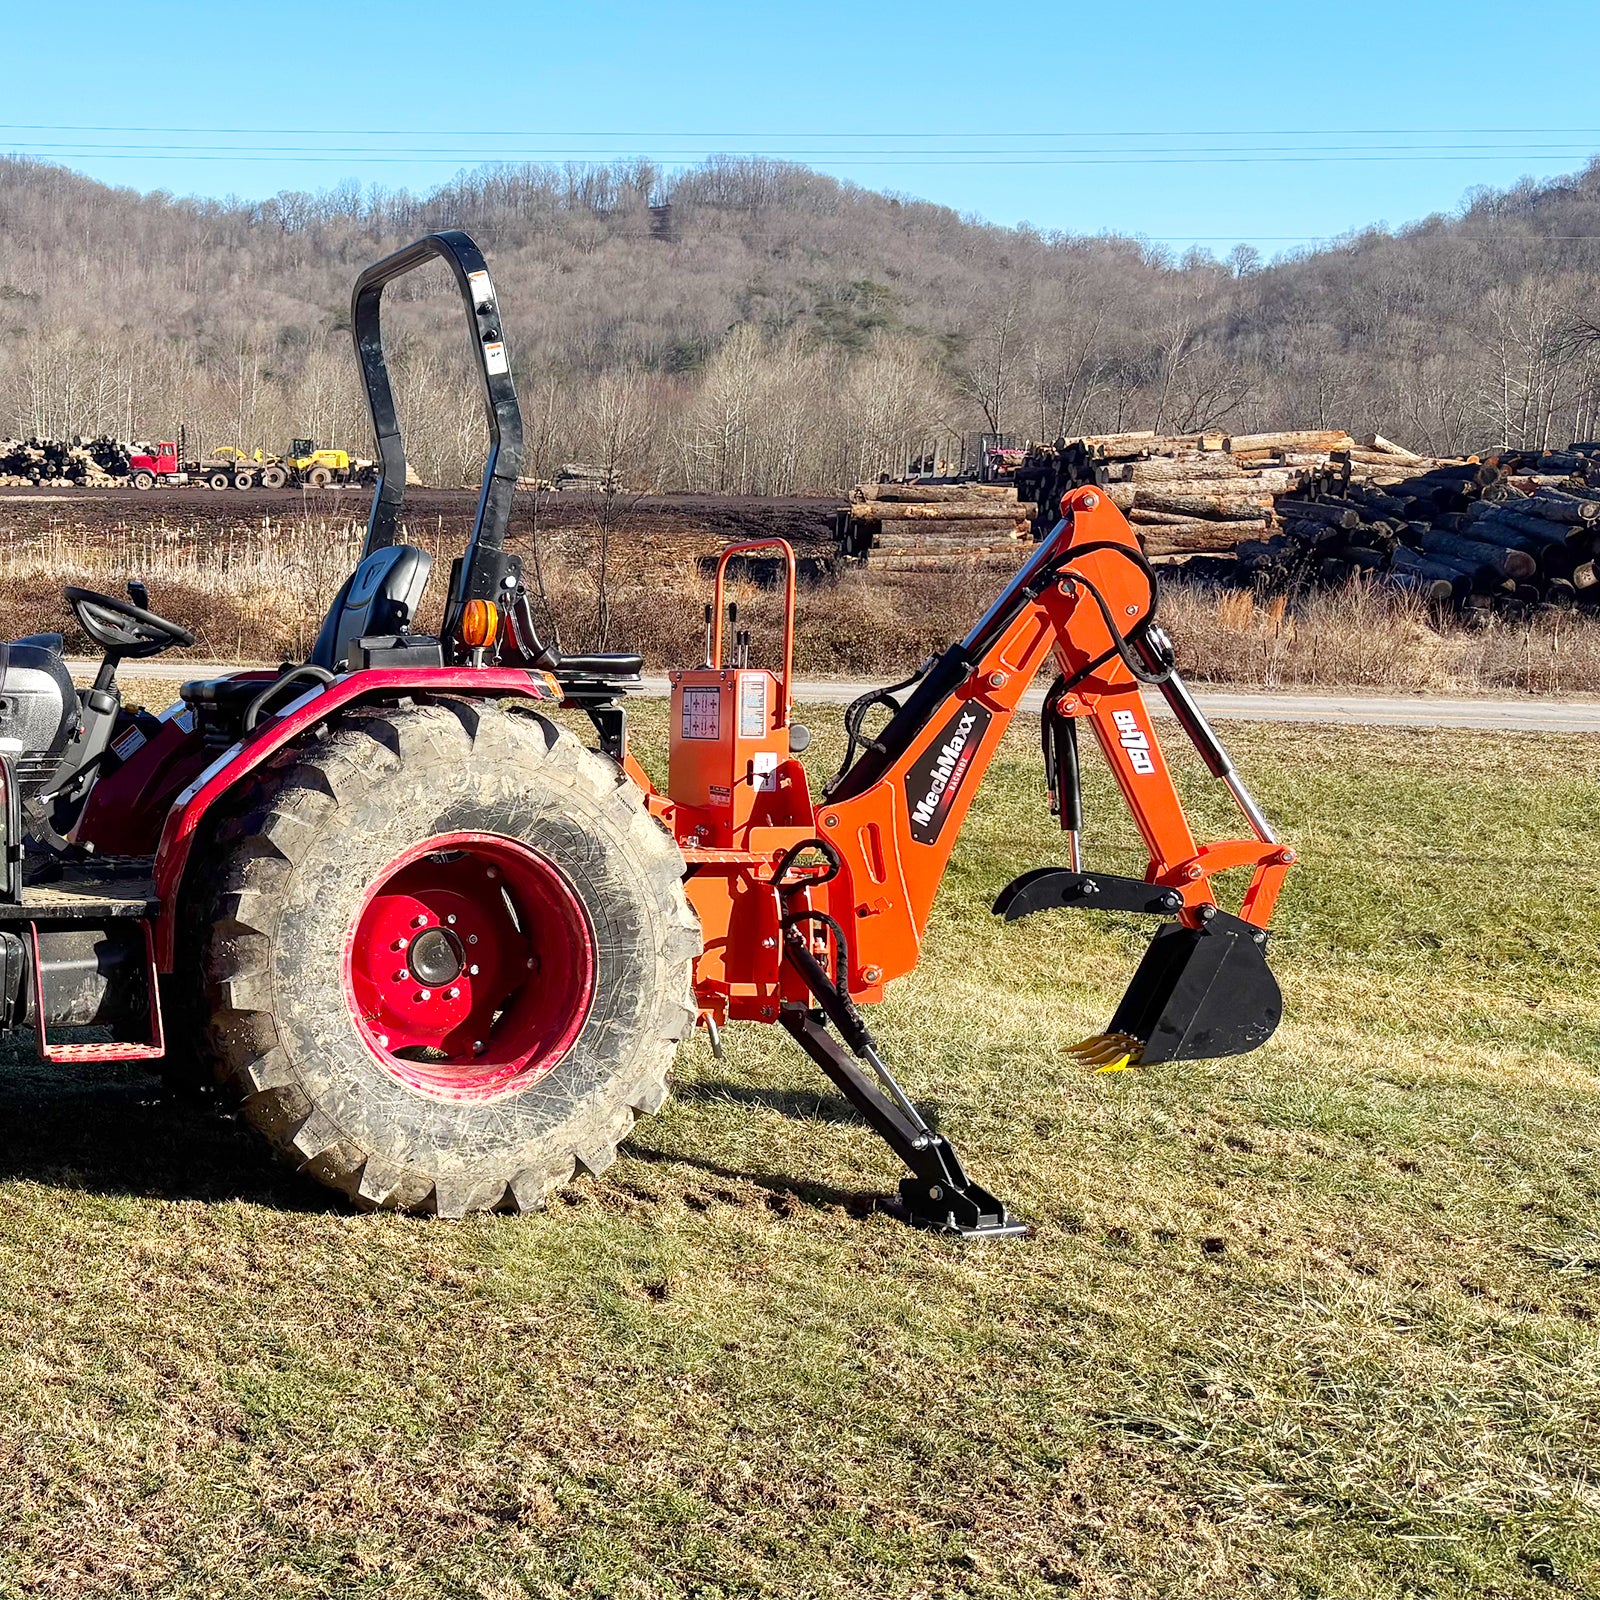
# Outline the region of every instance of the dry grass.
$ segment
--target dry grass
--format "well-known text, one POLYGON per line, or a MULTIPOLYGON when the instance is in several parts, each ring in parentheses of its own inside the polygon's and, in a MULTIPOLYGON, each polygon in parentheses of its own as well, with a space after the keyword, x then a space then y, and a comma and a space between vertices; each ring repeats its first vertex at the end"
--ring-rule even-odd
MULTIPOLYGON (((1367 688, 1401 692, 1585 694, 1600 693, 1600 618, 1584 613, 1543 615, 1528 623, 1475 626, 1438 622, 1410 599, 1361 584, 1288 601, 1172 581, 1163 589, 1162 608, 1191 679, 1250 687, 1367 688)), ((136 527, 118 533, 54 530, 15 540, 0 553, 0 632, 11 634, 51 627, 65 629, 73 649, 87 649, 59 593, 64 582, 119 591, 130 575, 146 580, 160 609, 197 633, 196 658, 233 661, 304 659, 329 599, 356 559, 363 530, 346 521, 293 518, 198 540, 180 527, 136 527)), ((889 676, 911 669, 965 631, 992 599, 1004 574, 968 569, 955 572, 882 574, 854 571, 801 591, 797 649, 799 669, 811 675, 889 676)), ((606 648, 640 648, 654 669, 700 659, 708 585, 692 557, 654 541, 630 538, 625 524, 613 537, 606 648)), ((571 528, 544 536, 539 554, 548 604, 542 616, 568 648, 592 648, 597 638, 596 535, 571 528)), ((411 526, 407 537, 434 553, 438 569, 423 622, 436 623, 454 545, 440 524, 411 526)), ((743 584, 730 591, 761 639, 777 616, 776 594, 743 584)), ((532 550, 522 548, 531 576, 532 550)))
POLYGON ((1164 619, 1179 643, 1182 670, 1197 680, 1273 688, 1290 686, 1379 689, 1464 694, 1516 691, 1537 694, 1593 695, 1600 692, 1600 619, 1591 614, 1550 612, 1525 623, 1495 621, 1480 626, 1438 621, 1414 599, 1363 583, 1307 594, 1292 604, 1283 595, 1264 601, 1252 593, 1170 583, 1161 600, 1164 619))
MULTIPOLYGON (((962 1250, 908 1231, 875 1211, 893 1163, 774 1030, 730 1028, 725 1063, 686 1046, 672 1103, 640 1127, 617 1166, 540 1217, 447 1224, 344 1213, 270 1163, 240 1128, 160 1099, 150 1078, 108 1068, 45 1073, 17 1053, 0 1082, 0 1595, 499 1600, 579 1595, 619 1600, 1244 1597, 1507 1599, 1600 1593, 1600 954, 1594 934, 1600 739, 1244 727, 1229 730, 1242 769, 1303 857, 1281 905, 1276 955, 1290 1016, 1267 1050, 1236 1061, 1095 1079, 1066 1068, 1061 1045, 1103 1024, 1144 931, 1116 916, 997 924, 988 899, 1011 874, 1060 854, 1038 791, 1036 725, 1020 724, 982 790, 937 907, 923 964, 874 1019, 889 1054, 980 1175, 1036 1225, 1026 1244, 962 1250)), ((1105 773, 1087 772, 1094 857, 1125 864, 1134 843, 1105 773)), ((838 757, 837 712, 814 710, 816 772, 838 757)), ((660 762, 663 709, 640 706, 641 749, 660 762)), ((1216 818, 1219 798, 1186 761, 1181 774, 1201 815, 1216 818)))

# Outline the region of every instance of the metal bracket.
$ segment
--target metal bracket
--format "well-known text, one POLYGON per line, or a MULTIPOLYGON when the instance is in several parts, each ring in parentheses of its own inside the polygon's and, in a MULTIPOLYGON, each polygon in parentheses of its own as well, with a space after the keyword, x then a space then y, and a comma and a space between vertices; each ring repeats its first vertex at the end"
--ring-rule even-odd
POLYGON ((1183 896, 1174 889, 1108 873, 1091 873, 1045 866, 1020 875, 1001 891, 992 909, 1010 923, 1037 912, 1061 908, 1113 911, 1173 917, 1183 908, 1183 896))

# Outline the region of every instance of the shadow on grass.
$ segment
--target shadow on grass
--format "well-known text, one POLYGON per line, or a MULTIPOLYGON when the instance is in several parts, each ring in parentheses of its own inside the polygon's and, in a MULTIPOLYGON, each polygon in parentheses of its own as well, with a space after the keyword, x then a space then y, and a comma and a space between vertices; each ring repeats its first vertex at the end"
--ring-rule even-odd
POLYGON ((629 1141, 625 1148, 626 1155, 649 1165, 686 1167, 727 1182, 750 1184, 766 1191, 772 1200, 796 1202, 818 1210, 839 1209, 858 1219, 892 1207, 892 1197, 843 1189, 832 1185, 778 1174, 755 1172, 731 1167, 704 1157, 658 1150, 629 1141))
POLYGON ((672 1083, 672 1098, 685 1103, 704 1103, 773 1111, 795 1120, 840 1124, 860 1124, 861 1118, 842 1096, 814 1090, 793 1090, 766 1088, 723 1080, 678 1081, 672 1083))
POLYGON ((131 1067, 51 1065, 14 1050, 0 1051, 0 1181, 25 1181, 102 1195, 214 1202, 240 1200, 285 1211, 320 1212, 340 1208, 340 1198, 280 1166, 255 1134, 207 1100, 173 1095, 152 1075, 131 1067))

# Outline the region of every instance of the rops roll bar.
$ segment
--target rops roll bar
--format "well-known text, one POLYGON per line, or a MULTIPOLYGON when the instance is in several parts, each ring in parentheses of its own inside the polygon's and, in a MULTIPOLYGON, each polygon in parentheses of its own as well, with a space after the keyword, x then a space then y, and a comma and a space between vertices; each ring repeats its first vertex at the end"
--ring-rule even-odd
POLYGON ((483 254, 465 231, 449 230, 429 234, 367 268, 357 279, 352 300, 352 328, 377 444, 380 467, 363 554, 395 543, 405 494, 406 460, 383 343, 380 308, 383 290, 390 282, 438 257, 449 265, 463 298, 483 386, 489 435, 489 450, 472 536, 458 570, 446 612, 445 633, 450 636, 462 605, 475 598, 504 602, 501 588, 507 565, 502 549, 523 452, 522 423, 495 293, 483 254))

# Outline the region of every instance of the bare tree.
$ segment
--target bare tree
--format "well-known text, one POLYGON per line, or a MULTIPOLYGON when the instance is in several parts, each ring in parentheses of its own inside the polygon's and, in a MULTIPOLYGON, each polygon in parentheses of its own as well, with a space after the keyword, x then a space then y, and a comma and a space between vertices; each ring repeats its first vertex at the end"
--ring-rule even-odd
POLYGON ((1024 292, 1019 286, 983 303, 975 312, 963 332, 963 348, 954 368, 960 388, 979 408, 990 432, 1000 433, 1010 417, 1010 408, 1023 348, 1024 292))

